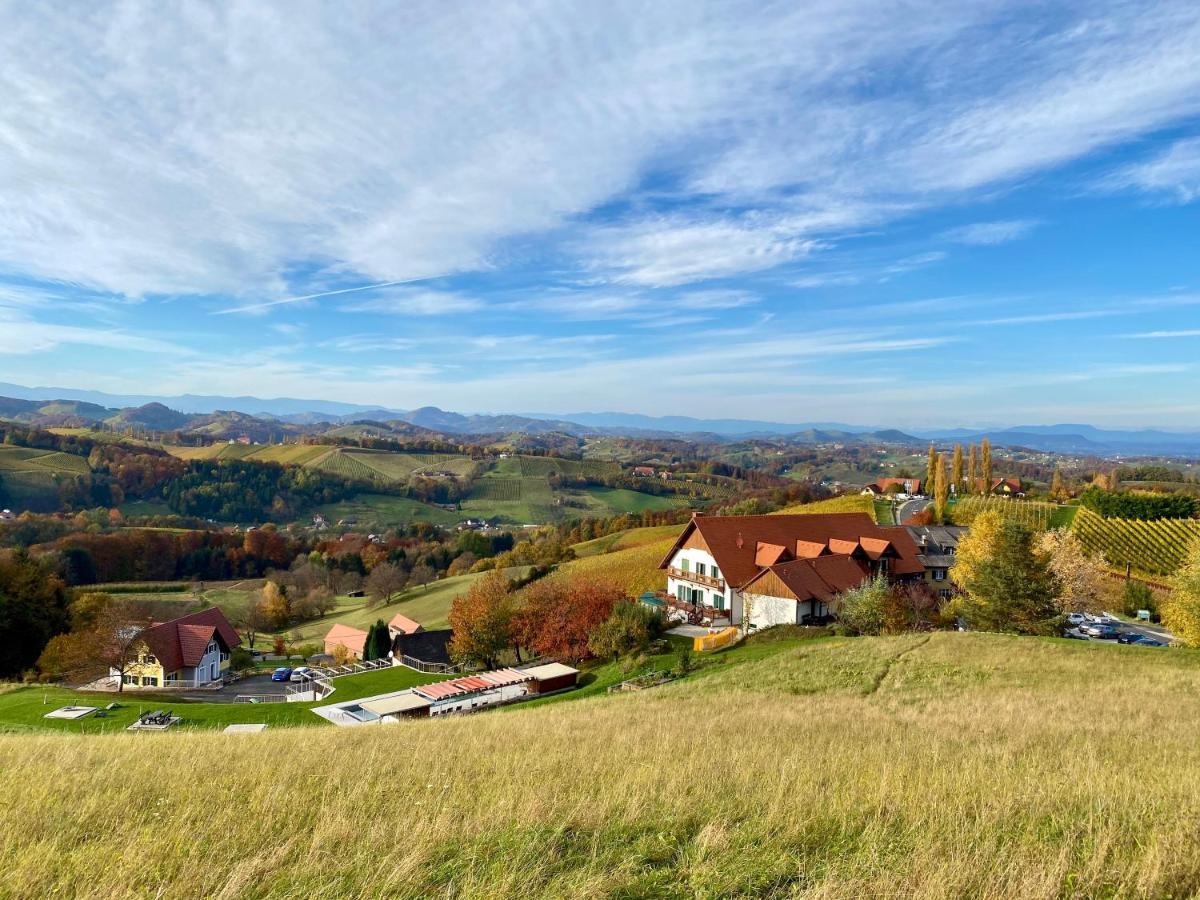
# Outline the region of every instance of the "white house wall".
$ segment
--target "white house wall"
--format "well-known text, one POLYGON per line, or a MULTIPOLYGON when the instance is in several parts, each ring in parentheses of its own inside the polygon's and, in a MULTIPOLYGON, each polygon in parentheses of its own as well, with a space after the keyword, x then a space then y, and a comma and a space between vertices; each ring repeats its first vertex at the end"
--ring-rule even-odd
MULTIPOLYGON (((717 607, 716 597, 722 598, 721 606, 730 612, 732 624, 741 622, 741 604, 738 592, 726 585, 724 593, 709 586, 668 576, 667 591, 670 595, 678 597, 678 586, 683 585, 703 592, 705 605, 717 607)), ((682 561, 686 559, 689 563, 689 571, 694 574, 697 572, 697 564, 705 564, 706 574, 711 575, 712 570, 719 567, 712 555, 701 549, 684 548, 676 552, 671 561, 670 566, 676 569, 682 569, 682 561)), ((718 577, 724 580, 723 571, 718 577)))
POLYGON ((808 611, 808 603, 801 604, 794 600, 758 594, 748 594, 750 611, 749 620, 751 625, 759 629, 785 624, 798 624, 801 616, 808 611))

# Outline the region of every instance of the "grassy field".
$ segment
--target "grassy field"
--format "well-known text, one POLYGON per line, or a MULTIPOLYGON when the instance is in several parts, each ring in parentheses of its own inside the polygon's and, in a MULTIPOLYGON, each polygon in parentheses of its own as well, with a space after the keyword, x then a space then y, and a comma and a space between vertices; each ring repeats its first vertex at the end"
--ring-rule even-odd
MULTIPOLYGON (((178 696, 135 693, 84 693, 57 687, 20 687, 0 694, 0 733, 53 731, 80 734, 120 734, 143 713, 168 708, 183 719, 176 728, 187 730, 223 729, 227 724, 266 723, 271 727, 326 726, 326 721, 311 713, 311 707, 407 688, 440 680, 441 676, 424 674, 401 666, 335 679, 336 690, 328 700, 312 703, 280 703, 246 704, 183 701, 178 696), (102 719, 91 716, 77 721, 44 719, 45 713, 67 704, 104 706, 115 701, 121 706, 102 719)), ((281 694, 287 686, 279 684, 281 694)))
POLYGON ((9 446, 0 446, 0 477, 3 481, 3 489, 8 498, 5 504, 17 509, 27 506, 44 507, 48 504, 57 505, 58 483, 90 475, 90 469, 86 460, 82 457, 55 451, 9 446))
MULTIPOLYGON (((282 630, 287 635, 297 634, 304 640, 320 640, 336 622, 365 630, 378 619, 389 620, 398 612, 420 623, 428 630, 446 627, 448 614, 453 601, 467 592, 472 584, 482 574, 467 574, 442 579, 427 586, 412 588, 397 596, 395 602, 369 609, 364 598, 339 597, 337 608, 325 617, 282 630)), ((522 569, 508 570, 513 578, 522 573, 522 569)))
POLYGON ((396 525, 405 525, 418 521, 441 525, 452 525, 462 520, 468 514, 432 506, 409 498, 384 494, 360 493, 349 500, 321 506, 315 509, 331 523, 352 519, 361 525, 376 524, 384 528, 396 525))
POLYGON ((940 633, 892 638, 753 643, 726 652, 685 680, 652 690, 387 728, 287 730, 242 736, 195 733, 114 736, 100 741, 69 734, 0 736, 0 790, 5 798, 0 863, 9 896, 129 897, 721 897, 1185 897, 1200 891, 1200 654, 990 635, 940 633), (1105 697, 1104 703, 1079 703, 1082 694, 1105 697))
POLYGON ((573 547, 577 557, 583 558, 658 542, 668 538, 672 540, 682 531, 683 525, 673 524, 669 525, 627 529, 599 538, 577 544, 573 547))
MULTIPOLYGON (((674 543, 677 535, 683 526, 673 526, 675 536, 661 537, 644 544, 635 543, 627 548, 590 555, 565 563, 547 577, 553 579, 577 577, 599 578, 623 587, 631 596, 650 590, 660 590, 666 587, 666 573, 658 569, 658 565, 674 543)), ((635 533, 644 529, 635 529, 628 533, 631 541, 636 541, 635 533)), ((656 527, 647 531, 659 531, 656 527)))

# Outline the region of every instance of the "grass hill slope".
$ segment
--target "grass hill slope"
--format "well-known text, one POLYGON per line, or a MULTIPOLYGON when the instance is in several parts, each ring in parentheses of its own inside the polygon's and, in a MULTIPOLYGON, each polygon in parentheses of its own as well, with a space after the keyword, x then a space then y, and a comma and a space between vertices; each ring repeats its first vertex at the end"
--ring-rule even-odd
POLYGON ((724 654, 685 680, 657 689, 386 728, 267 731, 259 735, 0 736, 0 791, 6 799, 0 838, 0 866, 14 895, 93 897, 641 897, 927 897, 1191 896, 1200 888, 1200 779, 1200 654, 1003 636, 939 633, 891 638, 768 642, 765 635, 724 654))

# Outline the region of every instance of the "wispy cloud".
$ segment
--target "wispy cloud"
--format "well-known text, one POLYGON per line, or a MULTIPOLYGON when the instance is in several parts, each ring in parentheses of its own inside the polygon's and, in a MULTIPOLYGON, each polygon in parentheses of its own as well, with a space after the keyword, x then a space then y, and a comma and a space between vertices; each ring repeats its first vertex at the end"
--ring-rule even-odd
POLYGON ((1126 166, 1112 173, 1101 181, 1101 187, 1111 190, 1134 189, 1181 204, 1193 202, 1200 198, 1200 138, 1191 138, 1178 141, 1162 152, 1147 160, 1126 166))
POLYGON ((974 223, 948 230, 941 235, 944 239, 957 243, 979 246, 989 246, 1001 244, 1021 239, 1033 231, 1040 223, 1035 220, 1025 219, 974 223))
POLYGON ((218 310, 213 314, 222 315, 244 313, 254 314, 261 313, 276 307, 300 303, 328 297, 370 291, 374 291, 403 284, 407 284, 425 279, 412 279, 403 281, 391 281, 325 291, 297 296, 293 296, 264 301, 260 301, 244 305, 218 310))
POLYGON ((1200 329, 1177 329, 1175 330, 1158 330, 1127 334, 1123 337, 1138 339, 1164 339, 1183 338, 1200 337, 1200 329))

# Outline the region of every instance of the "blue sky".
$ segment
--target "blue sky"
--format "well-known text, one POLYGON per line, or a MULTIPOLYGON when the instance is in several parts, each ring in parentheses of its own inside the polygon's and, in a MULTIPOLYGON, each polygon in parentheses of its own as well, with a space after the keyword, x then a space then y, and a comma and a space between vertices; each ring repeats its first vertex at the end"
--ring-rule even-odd
POLYGON ((1200 6, 1192 3, 663 3, 50 4, 0 8, 0 382, 170 395, 187 392, 318 398, 409 408, 432 404, 462 411, 616 411, 904 426, 1087 423, 1200 427, 1200 6))

